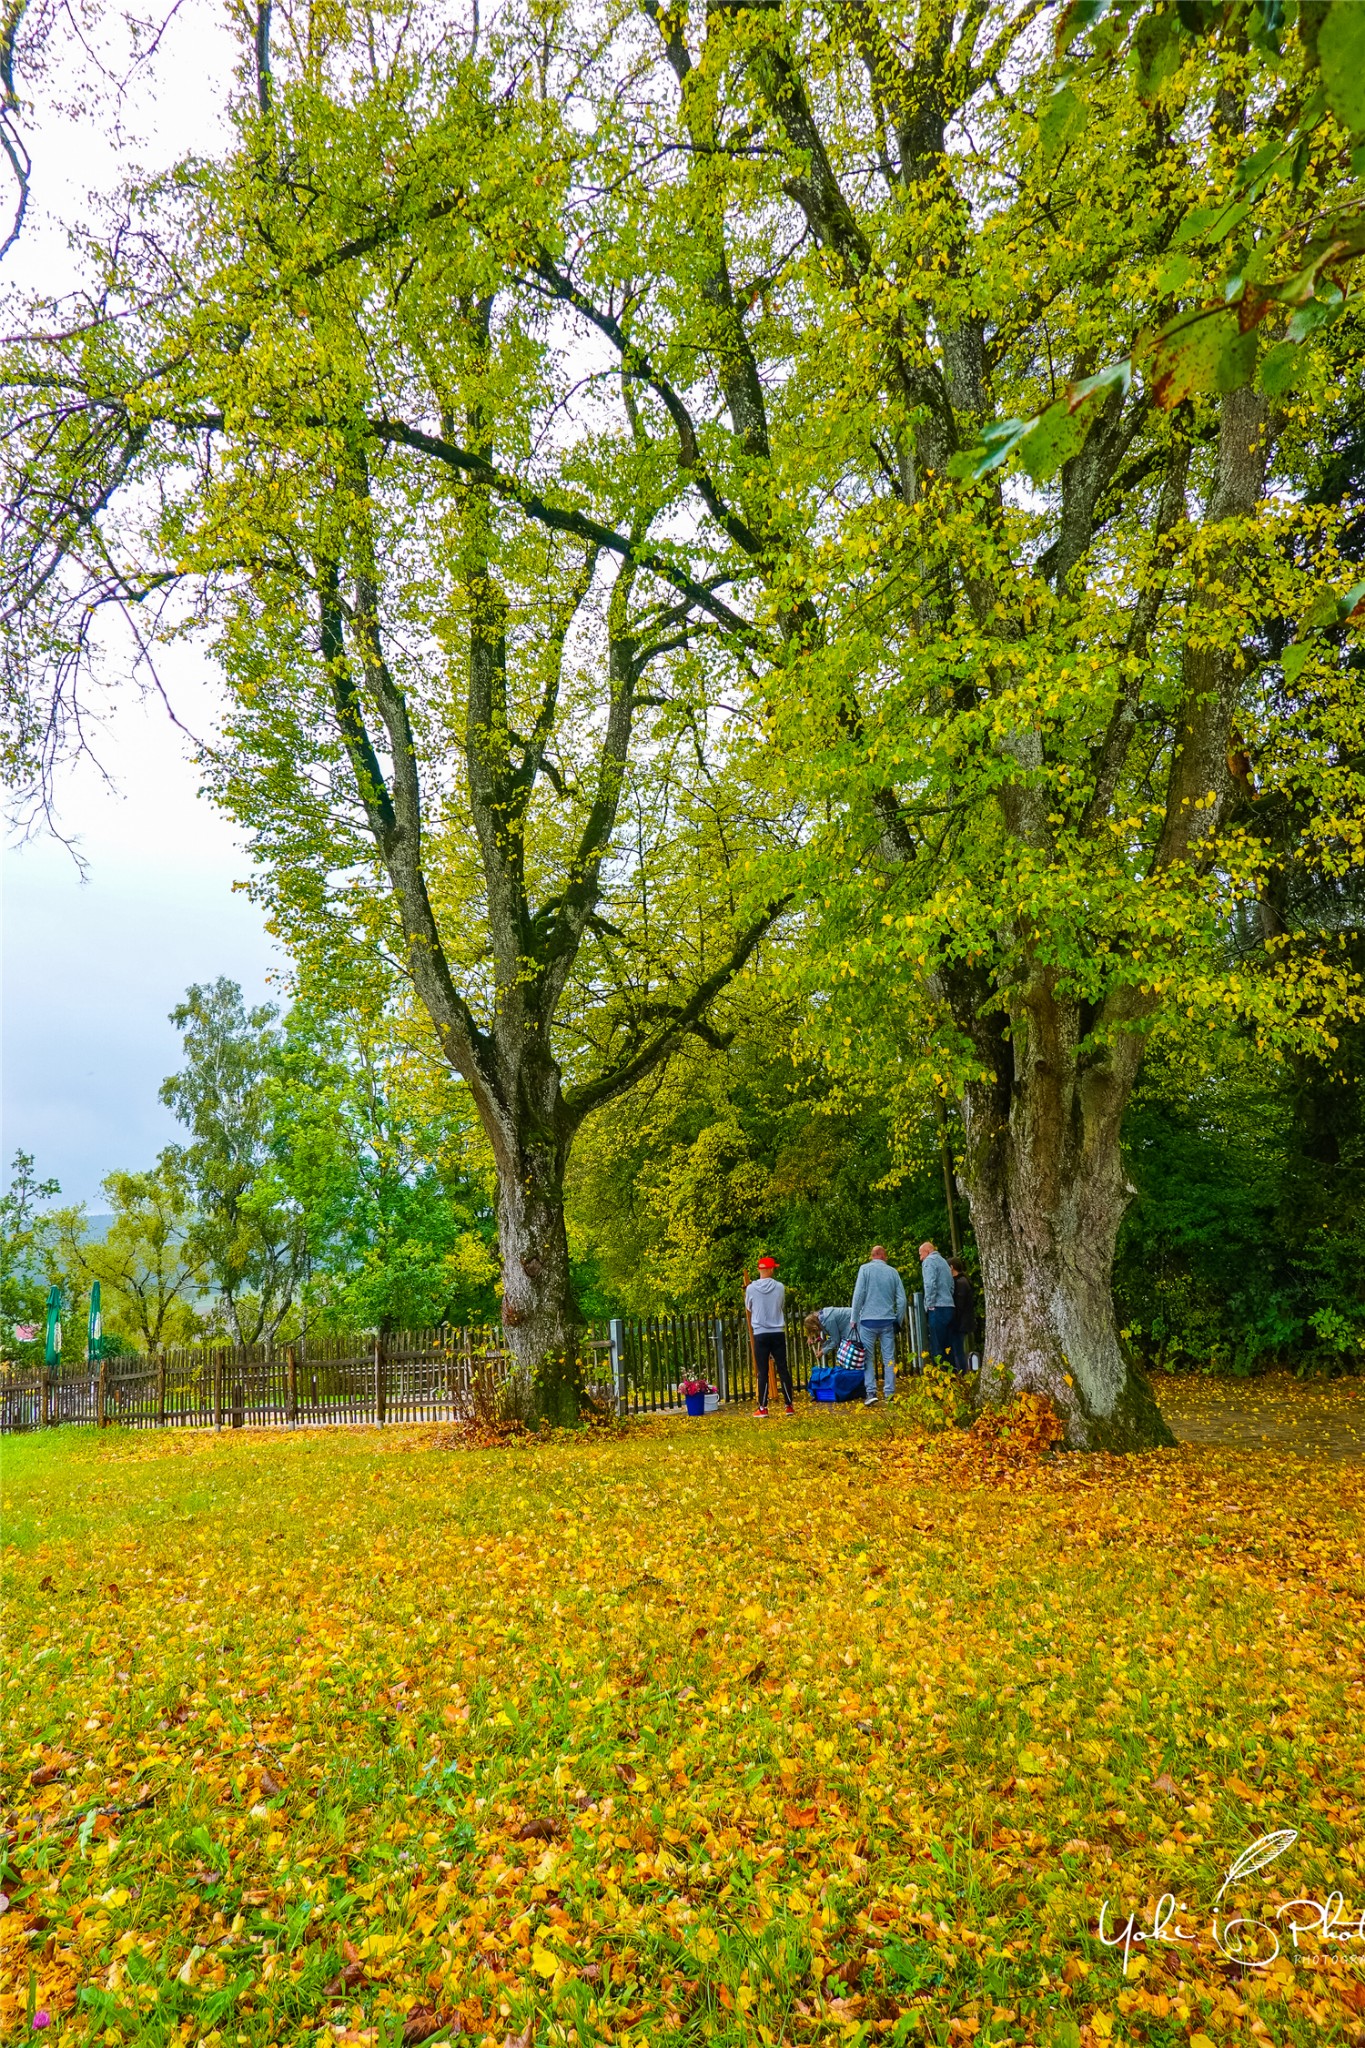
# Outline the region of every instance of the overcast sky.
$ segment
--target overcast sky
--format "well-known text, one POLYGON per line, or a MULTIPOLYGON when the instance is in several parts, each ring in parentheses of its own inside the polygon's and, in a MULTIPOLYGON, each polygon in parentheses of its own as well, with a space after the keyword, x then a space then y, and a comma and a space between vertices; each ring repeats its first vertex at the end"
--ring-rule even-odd
MULTIPOLYGON (((113 1168, 147 1166, 178 1129, 156 1098, 159 1084, 177 1066, 180 1047, 167 1015, 190 982, 228 974, 258 1001, 285 964, 267 939, 259 912, 233 887, 251 868, 233 828, 200 797, 190 749, 161 706, 129 698, 117 707, 98 749, 113 789, 86 765, 67 774, 59 789, 62 826, 77 839, 89 869, 84 883, 69 852, 50 838, 5 846, 3 863, 3 979, 0 1114, 4 1163, 21 1147, 34 1155, 41 1176, 59 1178, 64 1196, 100 1207, 99 1181, 113 1168)), ((105 45, 106 77, 74 45, 62 51, 26 133, 34 160, 33 200, 23 238, 4 266, 5 284, 59 286, 70 275, 62 224, 83 217, 91 191, 112 189, 125 165, 164 165, 191 147, 204 151, 221 131, 218 108, 231 61, 217 9, 193 2, 175 15, 157 57, 132 92, 117 98, 107 80, 126 70, 122 52, 105 45)), ((212 728, 216 686, 210 665, 187 650, 165 672, 177 714, 194 732, 212 728)))

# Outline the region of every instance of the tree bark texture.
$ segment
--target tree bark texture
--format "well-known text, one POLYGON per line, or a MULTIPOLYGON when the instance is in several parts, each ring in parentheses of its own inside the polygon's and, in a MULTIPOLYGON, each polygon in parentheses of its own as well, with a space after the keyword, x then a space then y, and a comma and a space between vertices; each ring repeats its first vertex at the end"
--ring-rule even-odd
POLYGON ((965 1183, 980 1257, 986 1316, 979 1396, 984 1402, 1001 1401, 1022 1390, 1046 1393, 1065 1424, 1068 1448, 1126 1450, 1173 1443, 1148 1383, 1121 1351, 1113 1302, 1112 1271, 1118 1230, 1131 1192, 1122 1167, 1120 1125, 1140 1056, 1132 1037, 1111 1052, 1087 1053, 1082 1046, 1080 1006, 1041 986, 1018 1008, 996 1085, 970 1088, 963 1103, 966 1129, 965 1183))

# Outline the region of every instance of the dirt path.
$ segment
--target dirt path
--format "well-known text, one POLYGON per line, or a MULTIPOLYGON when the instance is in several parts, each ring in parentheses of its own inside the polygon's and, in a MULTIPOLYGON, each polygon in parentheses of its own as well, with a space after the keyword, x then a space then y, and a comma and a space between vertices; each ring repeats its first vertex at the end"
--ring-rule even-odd
POLYGON ((1179 1441, 1195 1444, 1286 1450, 1320 1461, 1365 1462, 1365 1379, 1346 1379, 1329 1382, 1300 1382, 1284 1372, 1246 1381, 1160 1375, 1153 1381, 1162 1412, 1179 1441))

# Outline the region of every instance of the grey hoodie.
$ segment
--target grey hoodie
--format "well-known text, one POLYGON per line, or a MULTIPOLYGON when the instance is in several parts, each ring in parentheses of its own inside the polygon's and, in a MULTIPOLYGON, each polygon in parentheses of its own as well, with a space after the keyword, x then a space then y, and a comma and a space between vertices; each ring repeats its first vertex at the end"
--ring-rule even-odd
POLYGON ((781 1333, 785 1327, 785 1289, 782 1283, 769 1277, 761 1277, 749 1283, 746 1289, 745 1300, 755 1335, 781 1333))

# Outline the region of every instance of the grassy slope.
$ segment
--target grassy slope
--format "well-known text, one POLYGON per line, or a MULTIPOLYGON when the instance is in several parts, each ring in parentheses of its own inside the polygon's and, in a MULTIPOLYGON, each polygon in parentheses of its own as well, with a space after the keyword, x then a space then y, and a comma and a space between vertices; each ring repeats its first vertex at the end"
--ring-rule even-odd
POLYGON ((1300 1840, 1237 1897, 1260 1918, 1276 1898, 1363 1894, 1361 1472, 1270 1455, 1183 1450, 1134 1461, 1078 1460, 999 1484, 954 1469, 960 1446, 842 1410, 764 1426, 742 1416, 655 1424, 619 1437, 484 1453, 442 1447, 440 1430, 203 1438, 66 1431, 3 1444, 9 1663, 3 1707, 3 1779, 11 1832, 0 2039, 273 2042, 402 2039, 404 2008, 430 2005, 470 2037, 589 2041, 876 2039, 1313 2043, 1365 2039, 1365 1939, 1248 1975, 1218 1960, 1208 1929, 1222 1875, 1251 1837, 1288 1825, 1300 1840), (1093 1938, 1102 1899, 1146 1910, 1169 1887, 1198 1942, 1122 1957, 1093 1938))

